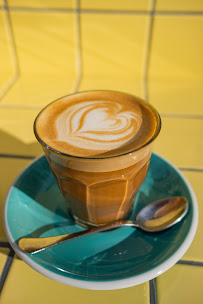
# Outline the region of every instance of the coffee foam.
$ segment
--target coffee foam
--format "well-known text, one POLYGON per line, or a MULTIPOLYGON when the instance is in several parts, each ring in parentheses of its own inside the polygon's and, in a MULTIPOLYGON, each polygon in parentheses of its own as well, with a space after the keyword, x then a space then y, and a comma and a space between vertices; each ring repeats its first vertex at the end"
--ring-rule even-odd
POLYGON ((154 134, 157 127, 157 119, 152 111, 143 101, 136 97, 122 93, 103 91, 94 91, 92 92, 85 92, 67 96, 56 101, 47 106, 39 115, 35 124, 37 136, 47 145, 56 150, 69 155, 85 157, 97 157, 102 158, 115 156, 127 153, 144 145, 154 134))
POLYGON ((50 152, 46 149, 43 150, 47 156, 50 160, 53 165, 54 163, 57 168, 58 165, 63 167, 85 172, 96 172, 94 173, 103 172, 110 172, 120 170, 129 167, 138 163, 144 159, 150 160, 151 152, 151 145, 148 146, 138 151, 117 157, 96 159, 77 158, 65 156, 50 152))

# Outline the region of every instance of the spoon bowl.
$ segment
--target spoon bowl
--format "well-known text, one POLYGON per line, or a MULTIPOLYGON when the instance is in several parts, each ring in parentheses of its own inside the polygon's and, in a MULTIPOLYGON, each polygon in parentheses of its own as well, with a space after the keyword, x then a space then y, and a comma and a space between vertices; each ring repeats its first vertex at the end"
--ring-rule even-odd
POLYGON ((25 253, 35 253, 64 242, 80 237, 94 233, 108 230, 125 226, 129 226, 136 227, 148 232, 156 232, 164 230, 172 226, 181 221, 186 214, 189 208, 189 204, 186 198, 182 197, 169 197, 149 204, 140 211, 136 217, 136 220, 132 221, 124 220, 119 220, 106 224, 96 227, 90 228, 86 230, 74 233, 63 235, 51 237, 41 238, 21 238, 18 243, 19 248, 25 253))
POLYGON ((142 230, 150 232, 161 231, 167 229, 172 226, 181 221, 188 211, 189 207, 189 204, 186 198, 182 197, 170 197, 155 202, 148 205, 142 209, 138 214, 136 218, 136 223, 142 230))

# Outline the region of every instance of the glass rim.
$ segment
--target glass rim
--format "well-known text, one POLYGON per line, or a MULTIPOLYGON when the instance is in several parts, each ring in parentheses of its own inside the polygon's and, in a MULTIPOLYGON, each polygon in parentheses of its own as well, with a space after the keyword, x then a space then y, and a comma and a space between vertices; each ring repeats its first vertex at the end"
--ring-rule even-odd
POLYGON ((97 160, 97 161, 101 160, 117 158, 131 154, 139 151, 146 147, 155 140, 159 133, 160 133, 161 127, 161 119, 160 115, 156 109, 153 106, 143 99, 135 95, 118 91, 108 90, 89 90, 85 91, 82 91, 66 95, 62 97, 58 98, 47 105, 39 112, 34 121, 34 123, 33 127, 35 136, 39 143, 48 150, 49 150, 54 153, 61 156, 80 160, 97 160), (112 156, 98 157, 90 157, 76 156, 62 152, 56 149, 55 149, 47 144, 42 140, 37 131, 36 124, 39 117, 42 112, 53 103, 61 99, 74 95, 86 93, 90 93, 92 92, 110 92, 125 95, 132 96, 130 97, 136 98, 143 103, 149 108, 150 108, 155 116, 157 123, 156 129, 152 137, 150 137, 148 141, 139 147, 130 151, 120 154, 112 156))

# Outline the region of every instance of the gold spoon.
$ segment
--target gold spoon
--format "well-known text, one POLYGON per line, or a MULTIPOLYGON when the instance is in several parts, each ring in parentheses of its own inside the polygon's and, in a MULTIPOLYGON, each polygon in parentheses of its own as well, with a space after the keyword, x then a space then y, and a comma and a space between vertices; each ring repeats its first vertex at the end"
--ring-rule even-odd
POLYGON ((164 230, 172 226, 180 221, 186 214, 188 210, 189 206, 187 199, 183 197, 170 197, 152 203, 143 208, 138 214, 135 221, 129 220, 119 220, 106 224, 96 227, 91 228, 86 230, 74 233, 63 235, 50 237, 40 238, 21 238, 17 244, 24 253, 35 253, 51 247, 64 242, 80 237, 94 233, 98 232, 105 231, 123 226, 129 226, 136 227, 148 232, 156 232, 164 230))

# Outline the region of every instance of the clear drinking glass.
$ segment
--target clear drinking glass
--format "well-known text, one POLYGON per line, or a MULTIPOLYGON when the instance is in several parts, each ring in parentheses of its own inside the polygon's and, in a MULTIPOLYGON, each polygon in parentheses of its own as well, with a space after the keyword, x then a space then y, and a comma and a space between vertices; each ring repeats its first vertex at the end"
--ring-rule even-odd
POLYGON ((36 125, 40 115, 37 116, 34 125, 35 136, 41 145, 48 161, 52 172, 63 195, 67 203, 71 213, 76 222, 84 226, 95 226, 121 219, 128 217, 130 213, 137 193, 147 174, 151 155, 151 147, 153 142, 159 133, 161 126, 161 120, 159 115, 155 108, 146 103, 146 105, 153 113, 156 120, 156 129, 149 141, 142 146, 128 153, 111 157, 94 158, 88 157, 78 157, 69 155, 55 149, 47 145, 40 136, 37 131, 36 125))

